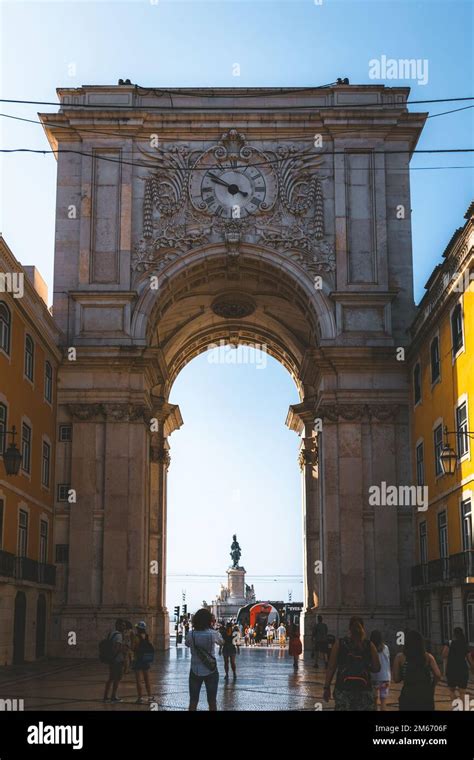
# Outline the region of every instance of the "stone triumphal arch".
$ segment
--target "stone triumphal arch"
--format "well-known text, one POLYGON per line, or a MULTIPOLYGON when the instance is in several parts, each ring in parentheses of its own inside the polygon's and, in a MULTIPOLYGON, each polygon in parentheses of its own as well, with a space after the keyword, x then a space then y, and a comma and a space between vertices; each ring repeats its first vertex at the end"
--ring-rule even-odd
POLYGON ((373 483, 410 483, 408 444, 408 388, 405 364, 397 359, 396 348, 406 346, 413 312, 409 163, 426 115, 407 112, 408 89, 342 85, 320 89, 255 89, 145 90, 128 85, 59 89, 60 112, 41 115, 49 141, 58 154, 54 316, 64 334, 64 355, 59 378, 59 425, 69 425, 57 444, 57 471, 61 494, 75 492, 76 502, 57 501, 55 544, 69 545, 68 562, 61 565, 53 615, 51 650, 70 655, 67 632, 77 632, 76 655, 95 653, 97 640, 116 616, 146 620, 159 647, 168 645, 168 618, 165 596, 166 540, 166 491, 170 435, 182 425, 179 407, 167 399, 178 372, 193 357, 219 341, 264 345, 290 371, 299 389, 300 403, 290 407, 286 424, 301 436, 305 570, 306 631, 318 604, 335 631, 346 627, 348 614, 359 612, 386 631, 396 631, 407 617, 413 513, 368 505, 368 489, 373 483))

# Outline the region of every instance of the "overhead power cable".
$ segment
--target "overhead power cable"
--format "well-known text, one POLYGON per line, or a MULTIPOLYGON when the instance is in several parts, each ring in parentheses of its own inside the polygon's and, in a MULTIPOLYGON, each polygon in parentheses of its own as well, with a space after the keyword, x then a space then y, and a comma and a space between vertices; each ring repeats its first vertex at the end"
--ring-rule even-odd
MULTIPOLYGON (((73 154, 105 161, 138 167, 156 169, 156 164, 131 161, 120 158, 114 158, 78 150, 70 149, 44 150, 45 149, 16 148, 14 149, 0 149, 0 153, 7 154, 23 153, 48 155, 73 154)), ((366 151, 368 155, 374 156, 381 155, 385 156, 396 155, 431 154, 472 153, 474 148, 452 148, 448 149, 418 149, 412 150, 366 151)), ((190 173, 200 171, 206 172, 212 169, 222 169, 222 165, 208 166, 201 167, 197 166, 185 168, 176 168, 176 171, 186 172, 190 173)), ((255 162, 250 165, 253 167, 265 167, 272 164, 278 164, 282 162, 282 157, 274 160, 270 159, 263 162, 255 162)), ((325 156, 345 155, 347 151, 325 151, 315 155, 325 156)), ((307 153, 289 155, 286 160, 297 160, 303 157, 307 158, 307 153)), ((246 169, 248 164, 234 166, 232 170, 246 169)), ((373 167, 381 170, 386 171, 385 167, 373 167)), ((173 167, 169 166, 166 170, 173 171, 173 167)), ((364 151, 360 151, 358 155, 362 155, 364 151)))

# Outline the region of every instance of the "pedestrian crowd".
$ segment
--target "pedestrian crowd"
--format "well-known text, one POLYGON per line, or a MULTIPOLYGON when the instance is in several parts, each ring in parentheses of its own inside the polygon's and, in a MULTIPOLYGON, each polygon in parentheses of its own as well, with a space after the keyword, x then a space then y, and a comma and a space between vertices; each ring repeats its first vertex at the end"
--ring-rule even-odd
MULTIPOLYGON (((373 630, 368 637, 361 617, 355 615, 350 619, 347 634, 339 639, 330 634, 321 614, 311 631, 313 666, 319 668, 321 660, 325 669, 323 696, 325 703, 334 698, 335 711, 386 711, 391 682, 402 684, 399 699, 399 711, 433 711, 435 707, 435 690, 442 676, 435 658, 428 652, 422 635, 413 629, 406 633, 402 649, 393 658, 380 630, 373 630)), ((197 710, 201 689, 205 687, 209 710, 216 711, 219 676, 216 653, 223 657, 225 681, 231 671, 233 680, 237 680, 237 660, 243 641, 245 648, 266 642, 269 647, 276 641, 280 648, 286 648, 296 671, 303 648, 299 628, 295 623, 269 623, 265 626, 238 625, 235 620, 218 621, 206 607, 196 612, 184 630, 185 644, 191 651, 189 682, 189 711, 197 710)), ((117 690, 124 674, 134 670, 137 690, 137 704, 153 701, 149 672, 154 656, 154 650, 148 636, 146 623, 142 621, 133 626, 129 621, 117 619, 114 630, 99 644, 99 657, 109 668, 103 702, 121 702, 117 690)), ((453 700, 466 698, 470 670, 474 673, 474 659, 461 628, 454 628, 453 639, 442 648, 447 684, 453 700)))

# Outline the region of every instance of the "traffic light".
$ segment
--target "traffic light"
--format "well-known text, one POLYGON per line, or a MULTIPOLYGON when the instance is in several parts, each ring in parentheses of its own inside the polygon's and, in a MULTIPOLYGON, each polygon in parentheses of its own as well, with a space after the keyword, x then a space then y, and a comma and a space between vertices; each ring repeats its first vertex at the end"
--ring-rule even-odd
POLYGON ((180 606, 175 606, 174 609, 174 615, 177 621, 178 619, 179 621, 180 610, 180 606))
POLYGON ((187 605, 184 604, 182 610, 183 608, 183 617, 186 618, 187 616, 187 605))

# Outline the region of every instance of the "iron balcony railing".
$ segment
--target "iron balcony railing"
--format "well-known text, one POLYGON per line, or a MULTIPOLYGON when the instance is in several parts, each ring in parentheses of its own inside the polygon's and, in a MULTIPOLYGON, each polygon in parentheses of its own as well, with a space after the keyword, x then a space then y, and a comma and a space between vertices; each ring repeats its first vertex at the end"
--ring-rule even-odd
POLYGON ((0 576, 15 578, 15 555, 9 553, 4 551, 0 551, 0 576))
POLYGON ((411 574, 412 586, 422 586, 447 582, 455 582, 463 581, 469 577, 474 577, 474 550, 468 550, 445 558, 441 558, 425 563, 414 566, 411 574))
POLYGON ((460 554, 451 555, 449 559, 450 565, 450 575, 455 579, 464 579, 470 577, 474 577, 474 550, 472 550, 459 553, 460 554))
POLYGON ((0 576, 11 578, 17 580, 21 580, 28 581, 44 585, 54 586, 56 581, 56 567, 53 565, 42 563, 32 559, 23 557, 19 557, 4 551, 0 551, 0 576))

